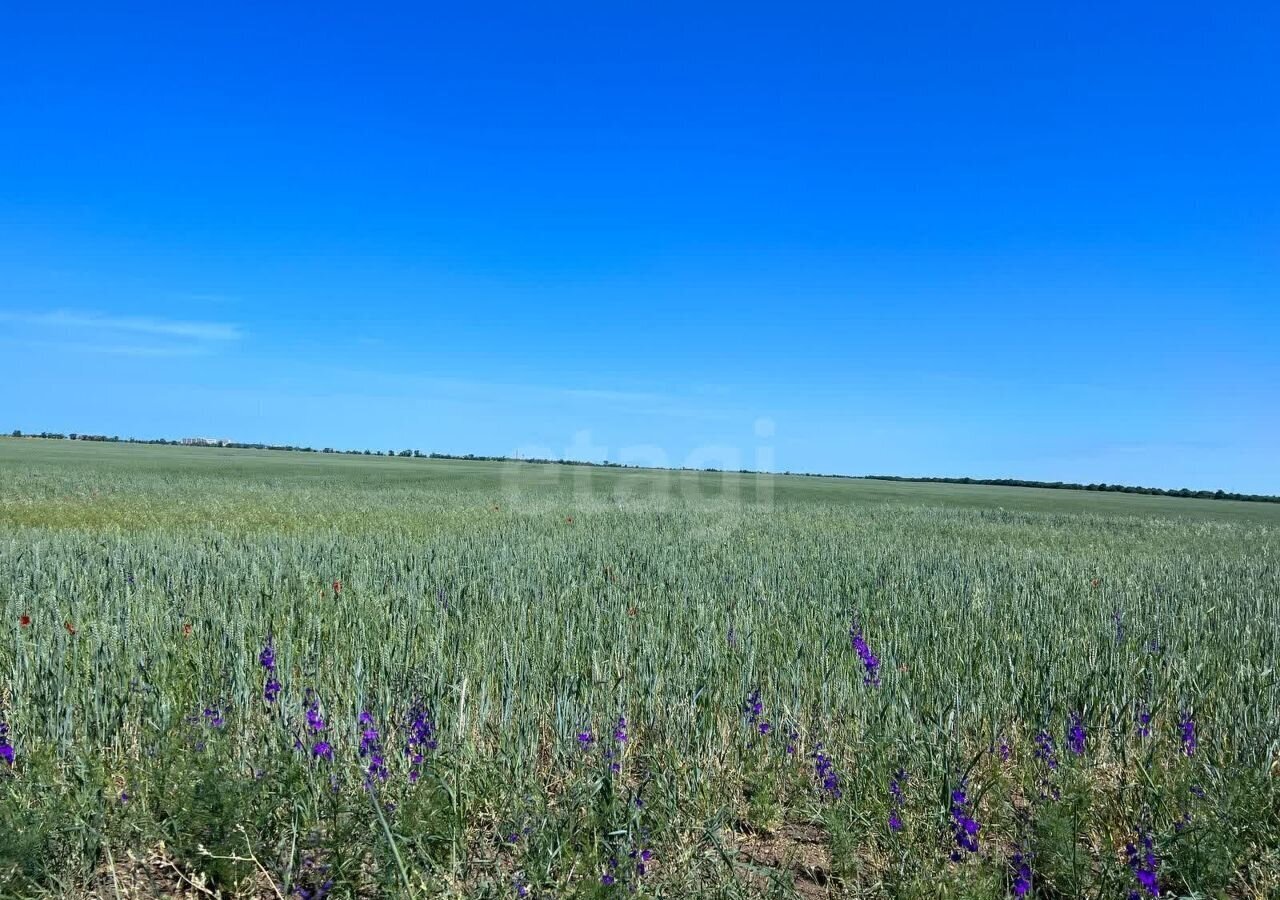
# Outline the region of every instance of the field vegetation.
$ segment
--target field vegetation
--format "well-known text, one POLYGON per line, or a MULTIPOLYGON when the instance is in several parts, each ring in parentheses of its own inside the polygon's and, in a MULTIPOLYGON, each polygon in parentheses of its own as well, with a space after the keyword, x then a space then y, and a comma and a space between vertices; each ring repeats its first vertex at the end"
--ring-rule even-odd
POLYGON ((0 896, 487 897, 1270 898, 1280 896, 1280 505, 950 484, 925 484, 0 439, 0 896))

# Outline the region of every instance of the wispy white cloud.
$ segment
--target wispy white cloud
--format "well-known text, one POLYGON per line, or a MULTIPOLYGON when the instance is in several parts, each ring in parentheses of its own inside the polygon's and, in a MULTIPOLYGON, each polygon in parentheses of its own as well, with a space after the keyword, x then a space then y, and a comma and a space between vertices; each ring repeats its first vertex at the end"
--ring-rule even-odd
POLYGON ((229 323, 179 320, 139 316, 113 316, 61 310, 34 313, 0 312, 0 320, 39 328, 157 336, 209 342, 233 341, 243 337, 239 327, 229 323))
POLYGON ((167 346, 159 345, 155 346, 71 341, 30 340, 22 342, 7 340, 3 344, 21 346, 64 353, 93 353, 137 357, 186 357, 207 355, 210 351, 207 345, 194 343, 167 346))

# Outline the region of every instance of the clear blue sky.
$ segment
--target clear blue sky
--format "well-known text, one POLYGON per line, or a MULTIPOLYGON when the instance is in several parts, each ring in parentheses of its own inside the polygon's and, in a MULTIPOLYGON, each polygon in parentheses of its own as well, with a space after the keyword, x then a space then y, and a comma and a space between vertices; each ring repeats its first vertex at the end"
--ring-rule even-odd
POLYGON ((1187 4, 623 4, 573 5, 21 4, 6 11, 0 71, 0 427, 490 453, 537 452, 681 463, 765 462, 786 470, 1021 477, 1280 492, 1280 13, 1275 3, 1187 4))

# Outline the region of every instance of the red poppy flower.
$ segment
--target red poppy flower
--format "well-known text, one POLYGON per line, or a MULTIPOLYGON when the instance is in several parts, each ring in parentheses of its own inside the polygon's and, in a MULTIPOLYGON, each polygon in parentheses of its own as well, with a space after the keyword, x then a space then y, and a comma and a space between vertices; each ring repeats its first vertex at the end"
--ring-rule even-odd
POLYGON ((31 618, 28 614, 24 614, 20 616, 19 623, 21 627, 29 627, 31 623, 31 618))
POLYGON ((189 622, 183 625, 183 632, 184 636, 190 636, 192 633, 192 626, 189 622))
POLYGON ((64 622, 64 626, 66 630, 69 634, 74 636, 76 633, 76 627, 69 620, 64 622))
POLYGON ((342 586, 342 582, 339 580, 335 580, 332 585, 335 595, 340 593, 342 586))

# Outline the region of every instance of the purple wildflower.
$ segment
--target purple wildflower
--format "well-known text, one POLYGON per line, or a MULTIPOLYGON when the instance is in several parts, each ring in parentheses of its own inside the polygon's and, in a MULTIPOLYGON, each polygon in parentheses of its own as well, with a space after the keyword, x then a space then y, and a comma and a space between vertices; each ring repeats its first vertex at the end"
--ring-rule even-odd
POLYGON ((1012 861, 1014 868, 1014 876, 1012 887, 1015 896, 1022 897, 1030 893, 1032 886, 1032 871, 1029 861, 1029 854, 1022 852, 1013 854, 1012 861))
POLYGON ((361 741, 359 747, 359 757, 368 759, 366 770, 366 781, 371 784, 375 778, 381 781, 386 781, 389 776, 389 771, 387 767, 379 733, 372 715, 367 711, 362 711, 358 720, 361 727, 361 741))
POLYGON ((619 717, 613 735, 614 740, 619 743, 624 743, 628 740, 627 727, 627 722, 625 717, 619 717))
POLYGON ((1194 756, 1198 745, 1196 729, 1196 724, 1190 712, 1184 712, 1180 722, 1180 732, 1184 755, 1188 757, 1194 756))
POLYGON ((1069 722, 1067 743, 1070 751, 1076 755, 1081 755, 1086 751, 1087 735, 1081 714, 1072 713, 1069 718, 1069 722))
POLYGON ((1145 738, 1150 737, 1151 733, 1151 721, 1152 717, 1150 711, 1144 708, 1138 712, 1137 719, 1137 730, 1140 737, 1145 738))
POLYGON ((889 790, 891 806, 888 823, 891 832, 900 832, 903 828, 903 823, 899 813, 905 802, 904 793, 902 787, 908 779, 908 775, 904 769, 898 769, 889 781, 889 790))
POLYGON ((889 789, 890 796, 896 804, 901 805, 904 801, 902 786, 907 781, 909 776, 903 769, 898 769, 890 780, 889 789))
POLYGON ((258 659, 260 664, 267 672, 275 672, 275 653, 272 639, 269 636, 267 641, 259 655, 258 659))
POLYGON ((824 752, 823 745, 820 743, 815 746, 814 755, 814 774, 820 785, 822 792, 826 794, 828 798, 834 800, 840 798, 842 794, 839 778, 833 762, 824 752))
POLYGON ((436 728, 428 710, 420 703, 416 703, 409 713, 408 724, 409 735, 406 743, 405 754, 410 760, 410 771, 409 778, 411 782, 416 782, 421 777, 421 768, 425 760, 426 752, 437 750, 436 728))
POLYGON ((616 878, 615 873, 618 867, 618 861, 616 857, 610 857, 606 862, 605 870, 601 877, 601 884, 607 887, 616 883, 616 878))
POLYGON ((329 867, 317 863, 311 856, 307 856, 303 858, 299 879, 305 883, 295 887, 293 895, 303 900, 325 900, 334 886, 334 880, 326 877, 329 867), (314 885, 317 879, 325 879, 313 887, 306 887, 306 883, 314 885))
POLYGON ((1158 897, 1160 892, 1158 875, 1159 861, 1153 850, 1153 840, 1150 834, 1140 831, 1138 835, 1138 847, 1131 843, 1126 846, 1126 854, 1129 865, 1142 890, 1131 891, 1129 895, 1130 900, 1140 900, 1143 890, 1151 897, 1158 897))
POLYGON ((267 641, 259 655, 258 661, 267 674, 267 678, 264 687, 263 695, 265 702, 274 703, 278 697, 282 686, 276 676, 276 665, 275 652, 272 638, 268 637, 267 641))
POLYGON ((871 686, 879 686, 880 682, 879 671, 881 661, 871 650, 864 637, 860 626, 856 622, 851 625, 849 633, 851 645, 861 659, 865 668, 864 685, 871 686))
POLYGON ((770 732, 772 727, 770 723, 763 719, 764 707, 758 688, 751 692, 744 706, 744 711, 747 715, 749 724, 753 725, 760 735, 766 735, 770 732))
POLYGON ((576 739, 581 749, 585 751, 595 739, 590 729, 577 734, 576 739))
POLYGON ((333 757, 333 751, 331 746, 327 741, 319 740, 314 743, 312 750, 312 754, 317 758, 323 759, 327 761, 331 761, 333 757))
POLYGON ((997 750, 999 757, 1002 762, 1008 762, 1011 756, 1011 748, 1006 738, 1002 737, 997 748, 997 750))
POLYGON ((225 722, 220 710, 216 707, 205 707, 202 714, 204 720, 209 727, 216 729, 222 728, 225 722))
POLYGON ((520 876, 518 875, 513 877, 513 888, 517 897, 520 898, 527 898, 529 895, 529 889, 520 876))
POLYGON ((958 849, 951 854, 952 861, 958 861, 963 857, 960 850, 975 854, 978 850, 978 836, 981 826, 972 816, 969 811, 969 802, 964 781, 951 794, 951 810, 952 828, 958 849))
POLYGON ((320 702, 318 696, 314 690, 308 688, 306 692, 306 711, 305 715, 307 726, 312 733, 319 733, 326 730, 327 726, 320 710, 320 702))
POLYGON ((8 765, 13 766, 15 759, 15 750, 8 738, 9 730, 9 726, 2 720, 0 720, 0 759, 3 759, 8 765))
POLYGON ((649 849, 642 848, 630 850, 629 857, 634 861, 636 876, 643 877, 647 872, 647 864, 652 858, 652 853, 649 849))
POLYGON ((1058 764, 1056 745, 1052 736, 1046 731, 1042 730, 1035 738, 1036 749, 1035 757, 1043 761, 1050 770, 1057 770, 1058 764))

